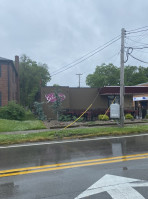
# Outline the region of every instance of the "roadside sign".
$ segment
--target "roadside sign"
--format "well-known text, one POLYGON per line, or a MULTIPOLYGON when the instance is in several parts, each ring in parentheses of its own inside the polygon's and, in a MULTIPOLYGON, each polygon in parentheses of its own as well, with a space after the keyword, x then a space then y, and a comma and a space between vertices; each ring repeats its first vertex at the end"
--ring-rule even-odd
POLYGON ((106 174, 105 176, 104 176, 99 180, 91 186, 85 191, 75 198, 75 199, 79 199, 97 194, 101 193, 106 191, 113 199, 128 199, 126 198, 133 199, 145 199, 140 193, 136 191, 133 187, 148 187, 148 181, 141 180, 130 178, 106 174))
POLYGON ((133 97, 133 101, 139 101, 148 100, 148 97, 146 96, 142 96, 144 97, 133 97))

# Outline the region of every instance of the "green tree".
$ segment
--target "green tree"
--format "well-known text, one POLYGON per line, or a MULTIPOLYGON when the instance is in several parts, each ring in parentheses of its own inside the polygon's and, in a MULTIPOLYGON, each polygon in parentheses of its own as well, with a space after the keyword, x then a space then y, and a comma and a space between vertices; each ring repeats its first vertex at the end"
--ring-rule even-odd
MULTIPOLYGON (((97 66, 94 73, 93 74, 89 74, 86 78, 86 84, 91 87, 95 87, 112 86, 119 86, 120 84, 120 68, 117 67, 112 64, 107 64, 109 65, 103 64, 101 66, 97 66)), ((125 84, 127 86, 132 86, 143 83, 148 82, 148 68, 140 66, 139 67, 135 66, 133 66, 127 65, 129 66, 125 66, 124 74, 125 84)))
POLYGON ((47 68, 47 66, 46 64, 38 63, 37 62, 32 60, 28 57, 26 55, 22 55, 20 59, 20 68, 19 72, 20 84, 20 101, 23 106, 33 107, 32 106, 34 101, 36 101, 37 96, 40 90, 41 85, 42 86, 46 86, 47 82, 50 81, 51 78, 47 68))
POLYGON ((125 66, 124 73, 124 77, 125 85, 128 86, 132 86, 134 83, 134 79, 133 78, 138 72, 138 67, 136 66, 131 66, 127 65, 129 66, 125 66))
POLYGON ((131 86, 143 83, 148 82, 148 72, 147 68, 140 66, 139 67, 135 66, 125 66, 125 85, 127 86, 131 86))
POLYGON ((102 66, 96 66, 95 72, 93 74, 89 74, 86 78, 86 84, 91 87, 97 87, 110 86, 119 85, 120 71, 120 69, 112 64, 111 63, 107 65, 105 64, 100 65, 102 66))

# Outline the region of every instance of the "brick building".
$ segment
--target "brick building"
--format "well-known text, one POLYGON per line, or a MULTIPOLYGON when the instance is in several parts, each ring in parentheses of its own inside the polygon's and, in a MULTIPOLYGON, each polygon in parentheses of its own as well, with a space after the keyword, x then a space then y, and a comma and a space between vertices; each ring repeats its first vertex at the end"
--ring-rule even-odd
POLYGON ((17 56, 15 56, 15 60, 14 62, 11 60, 4 58, 0 57, 0 106, 4 106, 8 104, 8 101, 15 101, 19 103, 19 78, 18 74, 19 66, 19 57, 17 56))

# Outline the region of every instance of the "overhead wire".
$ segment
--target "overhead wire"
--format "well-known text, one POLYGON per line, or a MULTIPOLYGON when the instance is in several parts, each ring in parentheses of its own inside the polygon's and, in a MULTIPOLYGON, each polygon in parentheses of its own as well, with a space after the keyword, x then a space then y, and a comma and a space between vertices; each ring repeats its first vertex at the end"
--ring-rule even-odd
POLYGON ((67 70, 77 65, 93 56, 103 50, 117 41, 122 37, 118 36, 114 38, 108 42, 92 51, 83 56, 67 65, 62 67, 54 72, 53 73, 51 76, 51 77, 67 70))
MULTIPOLYGON (((148 44, 144 42, 139 42, 144 39, 144 38, 148 33, 145 33, 141 35, 136 35, 137 39, 135 40, 131 39, 131 35, 130 35, 125 38, 129 41, 132 41, 134 44, 134 45, 129 44, 126 46, 130 46, 128 47, 124 47, 127 48, 126 53, 126 57, 127 57, 125 62, 129 61, 128 60, 128 58, 129 56, 136 60, 147 64, 148 62, 138 58, 132 55, 133 50, 139 50, 146 49, 148 48, 148 44), (142 45, 137 45, 135 46, 135 42, 136 44, 138 43, 142 45)), ((145 32, 148 31, 148 26, 146 26, 132 30, 128 31, 126 31, 126 34, 133 34, 141 32, 145 32)))
POLYGON ((136 60, 140 61, 140 62, 148 64, 148 62, 142 60, 138 58, 137 58, 130 54, 130 56, 136 60))
POLYGON ((148 28, 148 26, 145 26, 138 28, 127 31, 128 32, 139 30, 144 28, 148 28))
POLYGON ((134 42, 144 45, 148 45, 148 44, 142 42, 136 41, 132 39, 128 38, 125 39, 127 39, 133 42, 134 42))
POLYGON ((147 29, 136 31, 126 31, 126 34, 130 34, 142 32, 148 31, 148 27, 147 29))

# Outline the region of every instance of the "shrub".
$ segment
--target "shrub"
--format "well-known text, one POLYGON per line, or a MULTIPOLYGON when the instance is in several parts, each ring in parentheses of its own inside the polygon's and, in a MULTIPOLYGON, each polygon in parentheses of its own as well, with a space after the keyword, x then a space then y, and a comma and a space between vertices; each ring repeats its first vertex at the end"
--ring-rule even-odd
POLYGON ((99 120, 104 121, 108 121, 109 119, 110 118, 106 115, 99 115, 98 118, 99 120))
POLYGON ((133 116, 129 113, 125 115, 125 119, 133 119, 133 116))
POLYGON ((144 117, 147 119, 148 119, 148 114, 144 117))
POLYGON ((47 119, 43 111, 43 106, 42 108, 43 102, 39 103, 40 102, 34 102, 35 114, 37 115, 38 119, 43 121, 47 119))
POLYGON ((72 120, 74 121, 78 118, 76 116, 72 116, 72 120))
POLYGON ((60 115, 59 120, 60 121, 71 121, 71 116, 69 115, 60 115))
POLYGON ((23 120, 36 120, 35 115, 29 110, 28 109, 25 113, 25 116, 23 120))
POLYGON ((84 121, 84 117, 83 117, 79 118, 80 119, 76 122, 83 122, 84 121))
POLYGON ((25 109, 20 105, 15 103, 17 102, 14 101, 12 101, 7 104, 9 105, 0 108, 0 118, 4 119, 15 120, 23 120, 25 116, 25 109))

